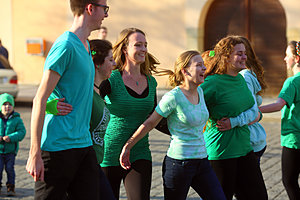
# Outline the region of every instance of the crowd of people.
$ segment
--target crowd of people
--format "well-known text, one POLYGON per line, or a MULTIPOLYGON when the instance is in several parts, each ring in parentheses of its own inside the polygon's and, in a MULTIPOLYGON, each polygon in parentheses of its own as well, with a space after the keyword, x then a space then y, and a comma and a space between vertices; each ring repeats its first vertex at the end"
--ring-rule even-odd
MULTIPOLYGON (((259 122, 262 118, 262 113, 283 110, 281 137, 282 151, 282 179, 290 200, 300 199, 300 192, 298 181, 300 170, 300 55, 300 42, 292 41, 287 45, 285 61, 288 68, 293 70, 294 76, 286 80, 276 102, 272 104, 261 106, 263 91, 267 88, 264 78, 264 70, 249 40, 242 36, 227 36, 218 41, 213 49, 203 53, 193 50, 187 50, 179 55, 172 70, 163 70, 158 68, 159 62, 155 56, 148 52, 146 34, 138 28, 126 28, 120 32, 117 42, 113 45, 104 39, 87 40, 92 30, 100 30, 102 21, 108 16, 109 9, 106 0, 69 0, 74 17, 72 26, 55 41, 48 55, 45 63, 43 77, 33 102, 31 122, 31 144, 26 169, 35 180, 35 199, 101 199, 110 200, 119 199, 120 186, 123 181, 128 200, 149 200, 152 176, 152 159, 149 144, 149 133, 154 127, 170 137, 170 145, 162 164, 162 174, 165 199, 185 199, 191 186, 202 199, 217 200, 231 200, 234 196, 239 200, 268 200, 268 195, 260 167, 260 160, 267 147, 265 130, 259 122), (153 74, 169 76, 169 82, 173 89, 166 93, 158 103, 156 93, 157 83, 153 74)), ((11 100, 1 100, 2 105, 13 104, 11 100)), ((11 110, 9 114, 2 114, 4 122, 8 121, 11 110)), ((8 141, 0 136, 0 144, 8 141)), ((23 133, 16 142, 25 137, 23 133)))

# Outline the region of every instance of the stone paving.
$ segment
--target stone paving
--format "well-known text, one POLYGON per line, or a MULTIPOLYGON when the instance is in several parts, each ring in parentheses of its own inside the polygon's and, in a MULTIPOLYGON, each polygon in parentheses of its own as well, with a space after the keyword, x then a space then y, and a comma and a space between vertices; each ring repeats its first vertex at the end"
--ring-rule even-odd
MULTIPOLYGON (((268 147, 261 161, 261 166, 266 184, 270 200, 289 200, 281 182, 281 165, 280 128, 280 112, 270 114, 265 114, 262 123, 267 132, 267 141, 268 147)), ((34 183, 32 178, 25 170, 26 163, 30 144, 30 121, 31 109, 23 107, 16 107, 16 111, 20 112, 25 124, 27 131, 26 137, 20 144, 20 149, 16 159, 15 169, 16 169, 16 197, 6 197, 6 187, 2 187, 2 194, 0 195, 0 199, 18 199, 29 200, 33 199, 33 191, 34 183)), ((153 162, 152 188, 151 191, 151 199, 163 199, 163 190, 161 174, 161 165, 169 144, 169 137, 155 130, 150 133, 150 147, 152 152, 153 162)), ((200 199, 193 189, 190 189, 187 199, 192 200, 200 199)), ((120 199, 126 199, 126 194, 123 187, 121 188, 120 199)), ((6 183, 6 175, 4 174, 2 183, 6 183)))

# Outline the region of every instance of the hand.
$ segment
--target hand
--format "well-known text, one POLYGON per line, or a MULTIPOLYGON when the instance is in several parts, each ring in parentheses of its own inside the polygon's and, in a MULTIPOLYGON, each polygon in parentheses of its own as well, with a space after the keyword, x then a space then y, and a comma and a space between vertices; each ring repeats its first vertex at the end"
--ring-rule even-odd
POLYGON ((3 140, 6 142, 10 142, 11 141, 9 137, 10 136, 3 136, 3 140))
POLYGON ((261 117, 261 113, 259 112, 258 111, 258 115, 256 119, 248 124, 249 125, 251 125, 259 121, 260 117, 261 117))
POLYGON ((41 155, 32 155, 30 154, 28 159, 27 162, 26 169, 29 174, 33 177, 35 182, 41 180, 39 181, 44 181, 44 165, 43 161, 41 157, 41 155))
POLYGON ((219 131, 226 131, 231 129, 231 125, 230 120, 229 118, 222 118, 222 119, 217 121, 217 123, 216 127, 218 127, 219 131))
POLYGON ((64 102, 65 98, 59 98, 61 99, 56 99, 58 100, 57 104, 57 108, 58 112, 57 115, 66 115, 68 114, 73 110, 72 105, 69 104, 64 102))
POLYGON ((128 147, 124 146, 120 155, 120 159, 119 157, 121 167, 125 169, 126 170, 130 169, 131 168, 130 157, 130 150, 126 148, 128 147))

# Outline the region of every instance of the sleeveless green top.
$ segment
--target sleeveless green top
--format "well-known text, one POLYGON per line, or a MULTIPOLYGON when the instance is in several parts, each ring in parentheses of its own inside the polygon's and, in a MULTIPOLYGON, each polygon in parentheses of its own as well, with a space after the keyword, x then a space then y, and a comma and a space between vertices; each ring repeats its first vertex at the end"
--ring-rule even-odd
MULTIPOLYGON (((102 167, 115 166, 119 166, 119 157, 123 146, 141 124, 146 120, 153 110, 157 83, 154 77, 150 76, 147 77, 149 92, 147 97, 143 98, 135 98, 128 93, 119 71, 115 70, 109 79, 111 87, 111 93, 104 97, 110 112, 110 119, 104 139, 104 158, 101 164, 102 167)), ((148 134, 131 149, 130 162, 143 159, 152 161, 149 145, 148 134)))

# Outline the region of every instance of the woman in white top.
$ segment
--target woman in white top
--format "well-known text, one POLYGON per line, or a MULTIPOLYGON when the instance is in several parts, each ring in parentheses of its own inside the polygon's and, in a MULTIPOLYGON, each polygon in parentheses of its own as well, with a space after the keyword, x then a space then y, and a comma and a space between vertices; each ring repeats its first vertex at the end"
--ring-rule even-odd
POLYGON ((209 116, 205 103, 202 90, 199 86, 204 80, 203 76, 206 68, 198 51, 186 51, 178 57, 174 67, 174 72, 168 71, 170 83, 175 88, 164 95, 153 113, 137 130, 125 144, 120 156, 120 163, 123 168, 129 169, 131 165, 130 160, 130 149, 151 130, 156 126, 163 117, 167 118, 169 128, 171 135, 171 140, 169 149, 163 163, 163 173, 164 191, 165 199, 179 200, 186 199, 190 185, 203 199, 225 199, 224 194, 219 182, 208 161, 203 134, 203 128, 209 116))

